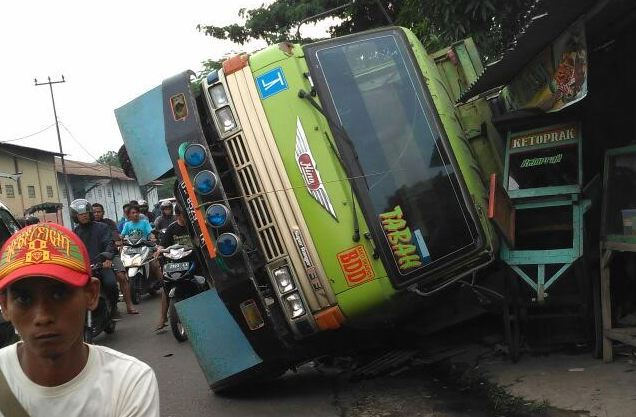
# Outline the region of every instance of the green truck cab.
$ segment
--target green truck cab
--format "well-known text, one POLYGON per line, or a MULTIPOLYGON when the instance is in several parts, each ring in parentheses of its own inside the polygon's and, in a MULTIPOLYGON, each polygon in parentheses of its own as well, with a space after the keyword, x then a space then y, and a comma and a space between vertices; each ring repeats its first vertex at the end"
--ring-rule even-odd
POLYGON ((191 83, 191 73, 180 74, 115 111, 129 156, 141 183, 148 182, 172 170, 177 176, 176 196, 188 214, 188 223, 213 289, 176 305, 202 368, 213 390, 226 389, 262 374, 276 372, 321 354, 332 338, 348 329, 396 321, 430 301, 417 295, 433 293, 493 262, 497 249, 497 237, 486 214, 488 206, 487 180, 480 161, 496 171, 501 152, 482 129, 483 107, 456 108, 456 83, 469 83, 481 64, 471 41, 464 42, 431 57, 412 33, 405 28, 389 27, 301 46, 289 43, 273 45, 250 56, 236 56, 226 61, 221 70, 210 73, 196 90, 191 83))

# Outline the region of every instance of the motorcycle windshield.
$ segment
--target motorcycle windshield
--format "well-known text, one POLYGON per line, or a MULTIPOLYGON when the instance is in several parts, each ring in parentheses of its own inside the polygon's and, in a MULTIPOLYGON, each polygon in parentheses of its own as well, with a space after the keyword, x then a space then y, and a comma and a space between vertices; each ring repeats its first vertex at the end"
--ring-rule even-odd
POLYGON ((381 253, 395 286, 399 287, 421 279, 432 271, 457 262, 481 242, 475 219, 471 216, 468 202, 457 177, 457 168, 447 152, 450 147, 436 120, 431 101, 425 93, 425 86, 403 33, 396 28, 322 42, 305 47, 305 54, 324 109, 328 115, 345 129, 350 139, 335 137, 349 175, 357 179, 355 185, 367 222, 377 239, 384 242, 381 253))

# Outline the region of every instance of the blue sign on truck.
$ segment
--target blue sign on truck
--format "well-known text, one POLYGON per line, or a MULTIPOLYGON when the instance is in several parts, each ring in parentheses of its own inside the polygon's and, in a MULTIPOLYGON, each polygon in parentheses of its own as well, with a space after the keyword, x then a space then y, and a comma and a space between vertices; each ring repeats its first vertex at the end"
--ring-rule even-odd
POLYGON ((281 67, 277 67, 255 78, 261 99, 265 99, 287 89, 288 85, 281 67))

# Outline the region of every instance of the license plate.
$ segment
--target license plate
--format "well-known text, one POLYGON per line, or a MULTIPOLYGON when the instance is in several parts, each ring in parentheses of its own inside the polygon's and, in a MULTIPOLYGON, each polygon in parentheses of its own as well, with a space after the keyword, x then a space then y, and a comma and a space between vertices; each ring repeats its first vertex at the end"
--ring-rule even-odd
POLYGON ((190 265, 189 262, 181 262, 179 263, 168 263, 164 265, 164 271, 169 273, 174 272, 182 271, 186 271, 188 270, 190 265))
POLYGON ((128 247, 125 252, 128 254, 141 254, 143 250, 143 247, 128 247))

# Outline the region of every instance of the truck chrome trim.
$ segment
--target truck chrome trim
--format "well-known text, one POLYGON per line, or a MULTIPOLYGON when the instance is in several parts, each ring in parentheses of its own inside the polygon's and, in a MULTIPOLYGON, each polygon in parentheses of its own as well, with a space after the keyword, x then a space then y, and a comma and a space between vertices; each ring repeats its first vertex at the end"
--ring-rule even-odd
POLYGON ((248 204, 255 226, 262 225, 263 233, 259 233, 259 238, 269 263, 288 255, 290 267, 293 271, 309 310, 314 313, 337 304, 335 295, 327 281, 325 272, 312 240, 278 150, 249 67, 222 78, 232 96, 236 111, 236 116, 243 129, 240 133, 226 140, 225 144, 236 169, 243 187, 245 201, 254 203, 248 204), (315 265, 312 276, 308 276, 305 263, 294 234, 302 237, 306 252, 315 265))

